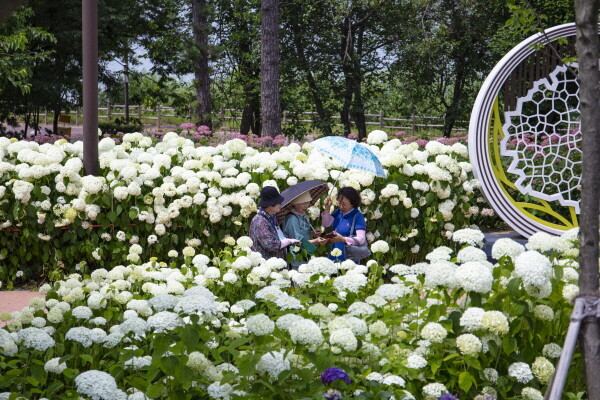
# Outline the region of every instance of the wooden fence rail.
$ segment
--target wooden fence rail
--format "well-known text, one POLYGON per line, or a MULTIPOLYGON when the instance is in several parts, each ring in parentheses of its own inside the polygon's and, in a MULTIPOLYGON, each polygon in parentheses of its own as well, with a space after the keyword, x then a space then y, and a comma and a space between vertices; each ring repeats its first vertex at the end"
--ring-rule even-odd
MULTIPOLYGON (((433 129, 440 130, 444 125, 444 117, 430 116, 421 116, 415 115, 405 118, 386 117, 382 111, 376 114, 372 113, 365 114, 366 125, 381 129, 404 130, 416 131, 423 129, 433 129)), ((158 105, 155 109, 145 108, 140 105, 129 105, 129 117, 138 119, 147 127, 167 128, 178 127, 180 123, 192 121, 193 117, 191 112, 185 115, 176 112, 175 108, 158 105), (177 119, 181 121, 174 124, 173 119, 177 119)), ((224 108, 219 110, 218 117, 222 129, 229 130, 239 128, 242 110, 224 108)), ((107 104, 98 108, 98 117, 100 121, 110 121, 113 117, 125 117, 125 105, 107 104)), ((317 112, 294 112, 284 111, 282 121, 284 126, 292 122, 297 123, 313 123, 317 112)), ((72 123, 79 126, 82 122, 82 109, 71 111, 66 111, 62 114, 71 116, 72 123)), ((467 131, 468 121, 457 121, 454 130, 459 131, 467 131)), ((45 112, 40 114, 40 118, 46 126, 53 115, 45 112)), ((340 121, 340 115, 331 116, 332 120, 340 121)), ((335 127, 343 127, 342 123, 334 123, 335 127)))

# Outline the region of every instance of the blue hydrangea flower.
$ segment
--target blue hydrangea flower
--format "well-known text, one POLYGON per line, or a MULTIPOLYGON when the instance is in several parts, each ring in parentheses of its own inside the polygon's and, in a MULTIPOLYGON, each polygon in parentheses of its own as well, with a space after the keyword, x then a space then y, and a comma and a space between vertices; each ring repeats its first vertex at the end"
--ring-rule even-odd
POLYGON ((336 367, 330 367, 323 372, 321 376, 321 380, 324 384, 328 385, 337 380, 342 380, 348 384, 351 384, 351 379, 345 371, 340 368, 336 367))

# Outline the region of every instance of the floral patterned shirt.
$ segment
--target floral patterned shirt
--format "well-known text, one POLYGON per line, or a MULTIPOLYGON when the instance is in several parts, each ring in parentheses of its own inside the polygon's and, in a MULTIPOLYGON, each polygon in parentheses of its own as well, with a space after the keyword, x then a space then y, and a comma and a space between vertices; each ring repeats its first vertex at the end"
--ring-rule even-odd
POLYGON ((251 249, 258 252, 266 259, 273 257, 281 258, 285 258, 285 249, 281 249, 281 241, 277 232, 275 223, 270 215, 260 208, 257 214, 251 221, 249 235, 253 242, 251 249))

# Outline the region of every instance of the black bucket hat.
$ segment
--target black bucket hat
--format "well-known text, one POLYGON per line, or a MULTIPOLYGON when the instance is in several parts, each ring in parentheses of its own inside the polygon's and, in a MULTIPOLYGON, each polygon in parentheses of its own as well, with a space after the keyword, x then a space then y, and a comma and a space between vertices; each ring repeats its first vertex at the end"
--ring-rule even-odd
POLYGON ((266 186, 261 190, 260 195, 261 199, 258 205, 262 208, 273 206, 277 204, 281 204, 284 200, 284 199, 276 188, 272 186, 266 186))

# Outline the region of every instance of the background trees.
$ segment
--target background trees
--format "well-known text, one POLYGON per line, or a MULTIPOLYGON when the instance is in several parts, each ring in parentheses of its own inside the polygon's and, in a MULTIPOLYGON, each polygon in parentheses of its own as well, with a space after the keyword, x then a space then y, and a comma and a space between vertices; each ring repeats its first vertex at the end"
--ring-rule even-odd
MULTIPOLYGON (((444 116, 444 133, 449 135, 457 120, 466 119, 479 85, 492 66, 506 50, 543 24, 551 25, 573 18, 572 7, 567 0, 537 0, 528 2, 526 7, 511 8, 514 2, 502 0, 287 0, 283 2, 271 0, 101 0, 99 6, 100 81, 107 97, 120 104, 125 97, 124 72, 107 69, 109 61, 118 61, 125 71, 138 64, 142 54, 153 63, 148 74, 128 73, 131 89, 130 98, 150 104, 176 102, 185 113, 195 109, 195 122, 211 126, 216 122, 216 110, 231 108, 242 110, 241 133, 303 135, 307 127, 298 123, 302 111, 314 111, 313 129, 329 134, 348 134, 353 131, 364 137, 367 132, 365 113, 382 111, 389 116, 404 117, 414 114, 444 116), (278 12, 278 23, 274 23, 270 54, 279 53, 279 73, 271 76, 272 84, 261 85, 261 76, 266 77, 269 70, 261 63, 261 21, 264 9, 278 12), (539 24, 527 23, 504 25, 508 21, 527 21, 527 17, 539 24), (266 99, 273 99, 276 93, 280 104, 267 105, 266 99), (340 129, 330 117, 334 115, 341 115, 340 129), (281 126, 282 110, 287 110, 285 125, 281 126), (146 88, 143 96, 138 89, 146 88)), ((0 78, 0 98, 9 99, 8 112, 25 116, 28 123, 35 125, 40 110, 53 111, 56 119, 62 110, 78 106, 80 102, 81 51, 80 44, 81 17, 80 2, 73 0, 29 0, 30 13, 21 15, 21 24, 2 24, 4 35, 16 35, 20 27, 49 33, 42 47, 40 38, 30 44, 38 46, 38 59, 19 62, 31 72, 23 83, 32 90, 21 94, 9 80, 0 78)), ((0 68, 6 68, 10 58, 1 53, 0 68)))

